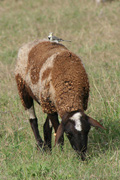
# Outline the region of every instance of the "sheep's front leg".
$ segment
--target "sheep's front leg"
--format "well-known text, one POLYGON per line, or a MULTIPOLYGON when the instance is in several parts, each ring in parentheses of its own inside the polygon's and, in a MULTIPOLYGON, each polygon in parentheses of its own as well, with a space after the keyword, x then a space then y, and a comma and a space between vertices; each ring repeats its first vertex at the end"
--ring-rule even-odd
POLYGON ((37 120, 34 109, 34 106, 30 106, 32 107, 28 109, 28 110, 30 117, 29 121, 34 134, 35 138, 37 142, 38 147, 42 148, 43 146, 43 142, 41 137, 39 133, 37 120))
POLYGON ((44 135, 44 147, 47 151, 47 146, 51 151, 51 142, 52 128, 52 124, 48 116, 47 117, 43 127, 44 135))
MULTIPOLYGON (((53 114, 48 114, 48 117, 51 121, 53 127, 55 131, 55 135, 56 135, 59 124, 58 115, 59 114, 55 113, 53 114)), ((61 146, 62 148, 64 144, 64 137, 62 136, 59 141, 59 143, 61 146)))

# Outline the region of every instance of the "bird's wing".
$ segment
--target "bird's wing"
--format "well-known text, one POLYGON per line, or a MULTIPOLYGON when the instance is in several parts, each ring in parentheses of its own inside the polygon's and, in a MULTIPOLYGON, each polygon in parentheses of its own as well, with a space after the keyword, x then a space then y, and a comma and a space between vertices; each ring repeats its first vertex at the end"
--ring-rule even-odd
POLYGON ((62 40, 62 39, 55 36, 52 36, 53 41, 54 40, 59 40, 57 41, 61 40, 62 40))

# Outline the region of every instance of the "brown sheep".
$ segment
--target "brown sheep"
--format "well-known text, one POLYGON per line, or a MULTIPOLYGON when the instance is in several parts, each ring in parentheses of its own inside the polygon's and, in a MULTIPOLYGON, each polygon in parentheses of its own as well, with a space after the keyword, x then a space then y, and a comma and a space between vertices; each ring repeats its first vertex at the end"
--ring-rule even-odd
POLYGON ((73 53, 69 51, 66 47, 61 44, 57 43, 52 43, 46 40, 38 40, 31 43, 25 45, 19 50, 15 74, 17 85, 20 97, 23 105, 28 112, 30 117, 30 123, 38 145, 40 148, 49 147, 51 150, 51 135, 52 129, 51 125, 53 126, 56 134, 55 143, 59 143, 63 144, 63 135, 65 131, 69 140, 72 146, 81 156, 84 161, 86 149, 87 151, 87 144, 88 134, 91 125, 97 127, 104 128, 97 121, 87 116, 84 112, 87 108, 88 99, 89 95, 89 84, 88 77, 86 73, 85 69, 79 57, 73 53), (44 143, 39 133, 37 119, 34 108, 33 100, 37 101, 41 106, 44 113, 47 113, 47 117, 44 126, 44 143), (58 114, 63 120, 59 126, 58 114))

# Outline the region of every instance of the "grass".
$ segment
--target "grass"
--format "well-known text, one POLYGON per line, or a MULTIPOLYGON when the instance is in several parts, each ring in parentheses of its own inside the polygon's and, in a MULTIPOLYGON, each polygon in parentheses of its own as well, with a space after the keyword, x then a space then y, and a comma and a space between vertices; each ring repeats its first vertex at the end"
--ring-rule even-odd
MULTIPOLYGON (((67 179, 72 180, 82 179, 89 180, 118 180, 120 176, 120 91, 120 53, 119 49, 120 45, 120 10, 120 1, 116 0, 96 5, 95 1, 79 0, 71 1, 35 0, 1 0, 0 3, 0 168, 0 179, 5 180, 14 179, 12 180, 30 179, 63 180, 67 179), (53 149, 52 154, 42 154, 36 150, 36 144, 28 121, 28 117, 21 104, 17 91, 14 75, 14 69, 18 50, 21 45, 37 38, 45 38, 51 30, 53 32, 58 36, 72 41, 72 43, 64 43, 65 46, 73 52, 80 56, 82 59, 89 77, 91 91, 90 96, 88 109, 86 113, 100 121, 102 118, 102 124, 106 127, 105 131, 92 128, 89 134, 87 160, 84 162, 77 158, 66 137, 65 140, 64 152, 61 152, 57 147, 53 149)), ((37 114, 39 121, 39 128, 42 136, 43 129, 42 128, 46 115, 42 113, 41 109, 36 103, 35 105, 37 114)))

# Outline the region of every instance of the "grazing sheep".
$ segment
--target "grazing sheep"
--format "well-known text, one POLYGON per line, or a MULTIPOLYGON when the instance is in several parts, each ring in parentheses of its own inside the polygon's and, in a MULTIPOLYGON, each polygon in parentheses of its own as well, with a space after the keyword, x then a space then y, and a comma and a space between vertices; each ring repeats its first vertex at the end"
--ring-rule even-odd
POLYGON ((81 156, 84 161, 86 149, 87 151, 87 139, 90 126, 93 126, 103 128, 98 122, 85 114, 84 112, 87 108, 88 99, 89 95, 89 84, 88 77, 85 70, 80 58, 73 53, 69 51, 66 47, 61 44, 47 41, 48 40, 39 40, 25 45, 19 50, 15 74, 17 85, 20 97, 23 105, 28 112, 30 118, 29 120, 35 137, 38 145, 41 148, 49 147, 51 150, 51 135, 52 129, 51 125, 53 126, 56 134, 55 143, 62 144, 62 146, 64 141, 63 136, 64 132, 66 133, 69 140, 72 146, 81 156), (39 133, 37 119, 34 108, 33 100, 37 101, 42 107, 44 113, 47 113, 47 117, 44 126, 44 143, 39 133), (63 120, 59 126, 58 114, 63 120))
POLYGON ((103 3, 109 1, 110 2, 114 0, 96 0, 96 3, 103 3))
POLYGON ((102 1, 100 0, 96 0, 96 3, 100 3, 102 1))

